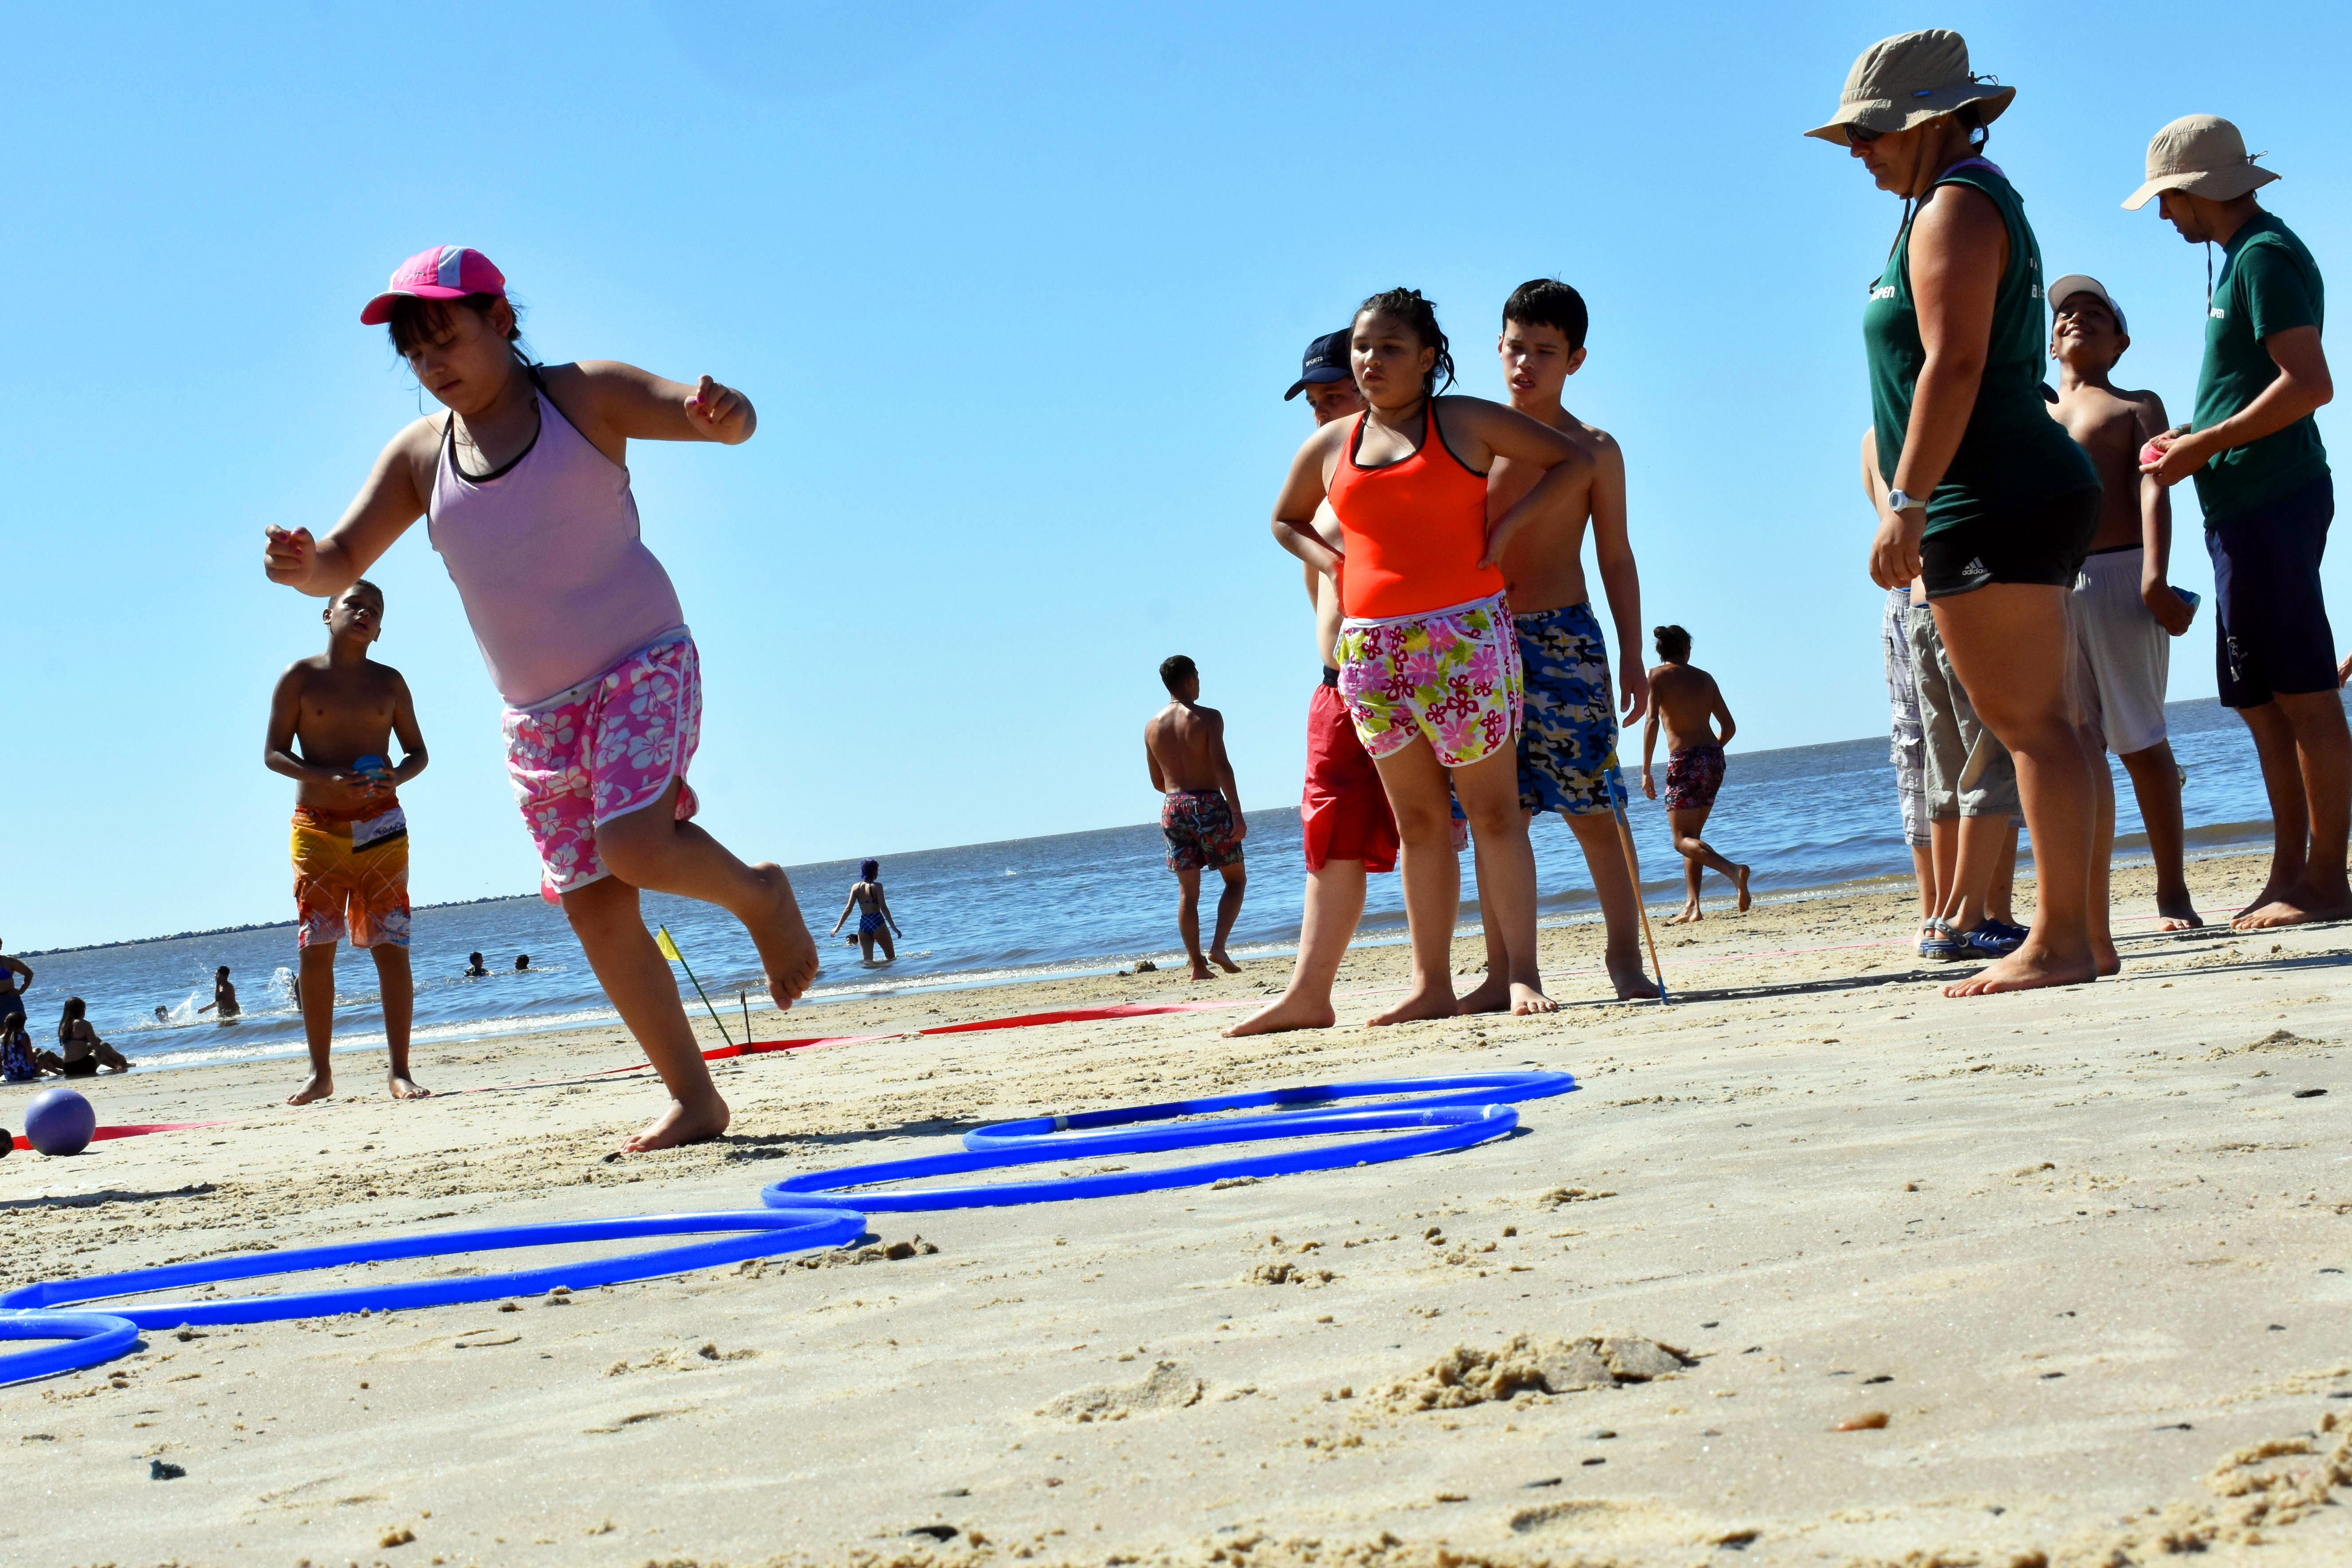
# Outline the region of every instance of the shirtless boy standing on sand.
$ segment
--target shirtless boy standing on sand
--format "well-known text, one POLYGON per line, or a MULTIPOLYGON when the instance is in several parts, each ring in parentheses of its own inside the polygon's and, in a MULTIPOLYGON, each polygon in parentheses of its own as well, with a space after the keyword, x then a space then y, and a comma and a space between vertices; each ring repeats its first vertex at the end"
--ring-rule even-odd
MULTIPOLYGON (((1585 363, 1588 310, 1577 289, 1548 278, 1521 284, 1505 305, 1498 351, 1512 407, 1570 437, 1594 458, 1590 483, 1556 513, 1529 521, 1508 544, 1500 562, 1516 625, 1526 689, 1524 722, 1519 740, 1520 807, 1528 816, 1559 811, 1582 849, 1605 923, 1605 969, 1619 999, 1654 997, 1658 992, 1644 972, 1640 943, 1638 895, 1618 837, 1614 812, 1627 798, 1616 754, 1618 730, 1606 639, 1591 605, 1581 555, 1588 522, 1621 647, 1624 722, 1643 716, 1649 685, 1637 652, 1641 623, 1639 578, 1628 535, 1623 458, 1613 437, 1568 413, 1560 401, 1564 381, 1585 363)), ((1481 910, 1488 951, 1487 977, 1460 1003, 1464 1014, 1509 1008, 1508 958, 1486 903, 1482 879, 1481 910)), ((1498 458, 1490 472, 1488 516, 1497 518, 1529 491, 1546 470, 1498 458)))
POLYGON ((397 671, 367 657, 381 630, 383 605, 382 591, 362 578, 330 599, 322 614, 331 637, 327 652, 291 664, 275 690, 264 758, 268 769, 299 781, 291 843, 299 919, 299 988, 312 1073, 288 1103, 299 1105, 327 1098, 334 1091, 331 1059, 336 943, 348 933, 352 946, 373 952, 378 973, 390 1060, 389 1089, 394 1099, 425 1095, 410 1075, 408 1054, 415 992, 409 957, 408 847, 405 820, 394 790, 423 772, 428 761, 405 681, 397 671), (404 754, 397 767, 387 766, 391 738, 396 733, 404 754))
POLYGON ((1643 788, 1647 799, 1660 798, 1652 762, 1662 723, 1670 754, 1664 797, 1675 847, 1685 860, 1686 903, 1684 910, 1665 923, 1695 923, 1703 919, 1699 898, 1704 868, 1712 868, 1735 882, 1738 911, 1750 909, 1749 866, 1731 862, 1700 837, 1727 772, 1724 748, 1736 732, 1736 725, 1713 676, 1689 663, 1690 634, 1678 625, 1655 629, 1655 647, 1664 662, 1649 671, 1651 710, 1643 731, 1643 788))
MULTIPOLYGON (((2188 631, 2196 609, 2168 584, 2171 523, 2168 491, 2151 476, 2140 474, 2138 454, 2147 441, 2170 426, 2162 403, 2154 392, 2119 390, 2110 374, 2129 342, 2124 314, 2096 279, 2069 274, 2049 288, 2053 321, 2051 354, 2059 364, 2058 399, 2051 413, 2094 459, 2104 489, 2100 523, 2070 599, 2075 639, 2088 670, 2082 695, 2091 721, 2129 774, 2147 835, 2158 881, 2157 907, 2166 931, 2201 926, 2186 885, 2180 776, 2168 743, 2164 709, 2171 639, 2188 631)), ((2100 827, 2101 854, 2111 854, 2114 828, 2111 805, 2100 827)))
MULTIPOLYGON (((1298 949, 1290 983, 1281 997, 1222 1034, 1231 1037, 1293 1029, 1328 1027, 1337 1022, 1331 987, 1366 903, 1367 873, 1388 873, 1396 868, 1400 843, 1394 817, 1376 767, 1358 736, 1347 703, 1339 696, 1335 650, 1344 614, 1336 581, 1310 565, 1302 565, 1306 591, 1314 612, 1317 657, 1323 676, 1309 703, 1307 770, 1301 801, 1302 847, 1308 869, 1298 949)), ((1318 426, 1360 413, 1366 405, 1350 371, 1349 330, 1314 339, 1306 353, 1299 379, 1286 395, 1286 401, 1303 393, 1318 426)), ((1318 508, 1314 525, 1328 548, 1343 549, 1342 531, 1327 500, 1318 508)))
POLYGON ((1246 877, 1242 842, 1248 829, 1223 742, 1222 714, 1198 704, 1200 683, 1196 665, 1188 656, 1176 655, 1162 662, 1160 674, 1172 700, 1146 727, 1147 761, 1152 786, 1164 794, 1161 821, 1169 869, 1177 876, 1181 890, 1179 921, 1193 979, 1211 978, 1210 960, 1233 973, 1240 968, 1226 955, 1225 945, 1243 902, 1246 877), (1201 949, 1198 903, 1202 870, 1215 869, 1224 878, 1213 940, 1205 959, 1201 949))

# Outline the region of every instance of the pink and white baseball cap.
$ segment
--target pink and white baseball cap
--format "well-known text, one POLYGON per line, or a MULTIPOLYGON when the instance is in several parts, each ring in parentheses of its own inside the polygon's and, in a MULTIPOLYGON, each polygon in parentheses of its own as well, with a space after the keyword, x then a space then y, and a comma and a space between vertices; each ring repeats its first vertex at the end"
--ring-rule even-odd
POLYGON ((365 306, 360 318, 362 324, 383 324, 390 319, 394 300, 402 297, 451 300, 479 292, 504 297, 506 279, 482 253, 469 247, 441 246, 425 250, 403 262, 392 274, 386 290, 373 297, 365 306))

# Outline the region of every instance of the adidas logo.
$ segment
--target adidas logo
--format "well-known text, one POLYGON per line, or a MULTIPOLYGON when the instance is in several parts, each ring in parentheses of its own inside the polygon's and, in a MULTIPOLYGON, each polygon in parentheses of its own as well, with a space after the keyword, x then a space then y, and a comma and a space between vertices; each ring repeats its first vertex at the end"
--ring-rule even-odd
POLYGON ((1961 573, 1962 577, 1990 576, 1990 573, 1979 558, 1972 558, 1961 573))

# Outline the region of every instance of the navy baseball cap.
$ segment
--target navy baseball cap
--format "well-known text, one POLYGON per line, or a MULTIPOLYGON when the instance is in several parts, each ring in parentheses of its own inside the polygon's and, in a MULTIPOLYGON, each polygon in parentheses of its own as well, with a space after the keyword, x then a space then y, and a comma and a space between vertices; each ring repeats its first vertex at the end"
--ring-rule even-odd
POLYGON ((1308 346, 1303 360, 1301 377, 1285 394, 1285 401, 1293 399, 1308 385, 1332 383, 1352 378, 1349 356, 1350 328, 1315 338, 1308 346))

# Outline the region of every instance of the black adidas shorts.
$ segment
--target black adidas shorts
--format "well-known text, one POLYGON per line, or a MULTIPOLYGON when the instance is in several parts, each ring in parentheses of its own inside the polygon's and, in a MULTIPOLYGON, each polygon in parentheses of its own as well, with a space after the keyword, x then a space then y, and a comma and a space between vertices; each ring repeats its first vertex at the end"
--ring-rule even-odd
POLYGON ((2102 491, 2095 486, 2053 496, 1986 518, 1928 534, 1922 542, 1923 578, 1929 599, 1962 595, 1995 583, 2073 587, 2098 525, 2102 491))

